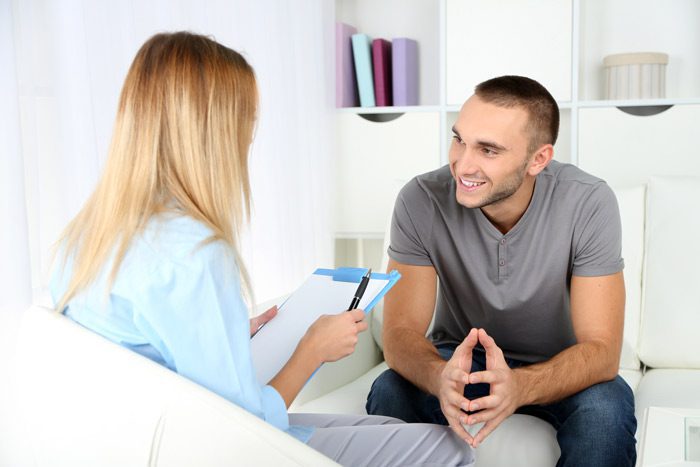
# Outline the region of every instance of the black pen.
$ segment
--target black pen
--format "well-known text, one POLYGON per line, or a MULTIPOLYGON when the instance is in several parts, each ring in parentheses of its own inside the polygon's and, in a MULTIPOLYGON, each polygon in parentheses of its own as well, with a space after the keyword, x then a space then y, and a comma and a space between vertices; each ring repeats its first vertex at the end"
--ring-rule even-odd
POLYGON ((347 311, 353 310, 357 308, 364 293, 369 282, 371 273, 371 267, 367 272, 362 278, 349 307, 347 311))

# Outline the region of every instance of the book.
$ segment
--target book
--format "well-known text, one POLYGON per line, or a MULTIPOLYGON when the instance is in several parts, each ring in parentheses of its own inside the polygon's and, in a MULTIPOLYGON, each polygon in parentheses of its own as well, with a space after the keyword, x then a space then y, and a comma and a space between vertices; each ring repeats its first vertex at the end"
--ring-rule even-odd
POLYGON ((393 101, 392 88, 391 42, 383 39, 374 39, 372 42, 372 56, 374 76, 374 87, 376 106, 391 106, 393 101))
POLYGON ((352 42, 351 38, 353 34, 357 33, 357 29, 350 25, 336 21, 336 107, 354 107, 359 105, 358 93, 357 88, 353 56, 352 42))
POLYGON ((365 34, 353 34, 352 39, 353 53, 359 96, 360 106, 365 107, 375 107, 375 102, 371 54, 370 47, 370 38, 365 34))
MULTIPOLYGON (((342 312, 347 309, 362 277, 368 271, 363 268, 340 268, 336 269, 318 269, 293 293, 279 307, 277 315, 257 331, 251 339, 251 353, 256 376, 260 384, 266 384, 277 374, 290 358, 299 342, 313 322, 323 314, 332 314, 342 312)), ((397 270, 387 274, 372 273, 366 289, 358 307, 368 313, 384 295, 401 278, 397 270)))
POLYGON ((392 71, 393 105, 398 106, 403 106, 418 105, 418 45, 416 41, 408 38, 397 38, 392 40, 392 71))

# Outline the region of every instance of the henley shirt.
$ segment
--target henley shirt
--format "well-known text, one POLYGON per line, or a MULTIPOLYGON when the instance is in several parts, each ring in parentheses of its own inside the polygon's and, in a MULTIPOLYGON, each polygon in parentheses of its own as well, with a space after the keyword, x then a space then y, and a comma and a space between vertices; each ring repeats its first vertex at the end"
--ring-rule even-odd
POLYGON ((488 219, 479 208, 468 209, 456 202, 456 183, 447 166, 416 177, 403 187, 396 201, 392 222, 389 256, 401 264, 433 266, 437 272, 439 283, 434 325, 430 337, 435 345, 460 344, 472 327, 485 328, 507 357, 530 363, 546 360, 576 343, 570 313, 570 285, 572 276, 603 276, 620 272, 624 266, 621 256, 621 224, 618 205, 614 193, 606 183, 572 165, 553 161, 537 176, 533 195, 526 211, 513 228, 504 235, 488 219))

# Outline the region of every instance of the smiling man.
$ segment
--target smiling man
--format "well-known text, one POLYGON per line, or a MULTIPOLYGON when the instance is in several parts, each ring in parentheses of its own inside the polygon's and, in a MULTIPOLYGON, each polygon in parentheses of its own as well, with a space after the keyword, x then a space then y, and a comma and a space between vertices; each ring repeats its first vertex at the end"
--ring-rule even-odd
POLYGON ((391 230, 389 269, 397 269, 403 277, 385 298, 383 338, 385 357, 390 368, 373 383, 367 402, 367 413, 392 416, 411 422, 446 424, 475 448, 506 418, 516 412, 540 417, 554 426, 561 451, 560 465, 623 466, 636 463, 634 399, 629 386, 617 375, 624 322, 624 291, 620 217, 615 195, 605 182, 571 165, 552 161, 559 124, 558 106, 546 88, 526 77, 504 76, 481 83, 463 106, 454 126, 449 165, 413 179, 403 188, 396 202, 391 230), (473 438, 462 425, 485 424, 473 438), (434 327, 425 338, 434 313, 434 327))

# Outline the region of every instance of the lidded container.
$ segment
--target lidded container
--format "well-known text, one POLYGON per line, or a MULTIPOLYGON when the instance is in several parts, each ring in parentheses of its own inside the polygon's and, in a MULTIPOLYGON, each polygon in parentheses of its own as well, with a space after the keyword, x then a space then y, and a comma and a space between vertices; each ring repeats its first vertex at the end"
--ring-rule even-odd
POLYGON ((610 100, 645 99, 657 99, 665 97, 665 80, 666 66, 668 62, 668 55, 664 53, 650 52, 640 52, 638 53, 628 53, 609 55, 605 57, 603 61, 606 77, 606 98, 610 100))

